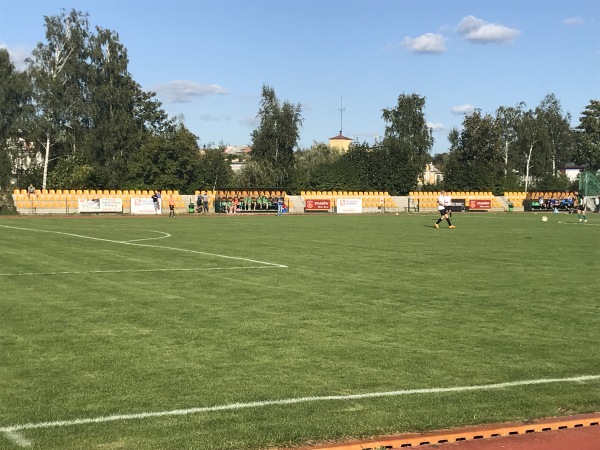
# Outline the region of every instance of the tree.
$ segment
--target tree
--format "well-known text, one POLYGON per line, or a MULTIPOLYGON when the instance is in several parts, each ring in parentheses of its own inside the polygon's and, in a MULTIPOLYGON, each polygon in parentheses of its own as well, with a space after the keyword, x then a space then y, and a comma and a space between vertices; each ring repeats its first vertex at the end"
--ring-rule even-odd
POLYGON ((381 147, 386 153, 388 164, 383 169, 387 182, 386 191, 395 194, 406 194, 417 186, 418 180, 430 159, 430 151, 434 142, 431 130, 427 125, 424 114, 425 98, 415 94, 407 95, 403 94, 398 97, 397 107, 382 110, 382 117, 387 124, 381 147))
POLYGON ((297 151, 295 154, 295 163, 290 190, 294 192, 299 192, 303 190, 336 190, 339 188, 333 186, 331 179, 323 179, 322 175, 324 168, 328 168, 338 164, 342 156, 341 152, 337 149, 331 147, 324 143, 315 143, 310 149, 297 151))
POLYGON ((64 10, 59 16, 45 16, 47 44, 38 43, 32 54, 32 58, 28 59, 29 73, 33 81, 33 94, 36 118, 33 129, 28 131, 33 134, 44 149, 44 163, 42 188, 45 188, 50 160, 50 149, 64 137, 84 113, 85 97, 82 92, 85 88, 86 84, 82 67, 86 57, 86 41, 89 35, 87 14, 72 10, 68 15, 64 10))
POLYGON ((533 162, 534 153, 534 149, 539 139, 539 128, 536 123, 536 117, 534 112, 528 109, 524 114, 519 127, 518 136, 519 136, 518 145, 521 151, 524 162, 524 170, 525 190, 527 193, 531 180, 530 174, 533 162))
POLYGON ((263 84, 262 91, 262 98, 258 115, 260 122, 259 127, 252 132, 251 157, 252 164, 248 164, 256 174, 263 173, 262 178, 272 178, 277 186, 284 186, 290 182, 291 174, 294 164, 294 153, 299 137, 299 129, 302 124, 301 106, 286 101, 281 104, 277 97, 273 88, 263 84))
POLYGON ((600 100, 590 100, 590 102, 580 116, 579 124, 576 128, 576 154, 575 159, 577 163, 587 166, 588 169, 595 171, 600 170, 600 100))
POLYGON ((13 170, 22 158, 21 152, 28 144, 19 132, 29 105, 30 95, 30 87, 26 73, 17 71, 10 61, 8 51, 0 48, 0 104, 3 108, 0 108, 0 189, 6 189, 9 185, 13 170))
POLYGON ((199 176, 200 172, 201 162, 197 141, 197 137, 187 130, 181 123, 173 132, 164 133, 160 135, 148 136, 141 148, 130 160, 130 168, 129 180, 124 184, 132 188, 138 189, 142 188, 177 190, 181 192, 192 192, 200 187, 202 181, 199 176))
POLYGON ((91 36, 89 46, 90 61, 89 82, 89 99, 92 106, 87 122, 88 132, 86 138, 86 147, 95 166, 97 179, 96 184, 113 189, 120 186, 128 179, 128 162, 145 145, 151 145, 157 141, 149 137, 154 133, 165 132, 167 140, 172 138, 177 128, 161 108, 161 104, 154 99, 154 93, 144 93, 128 72, 128 58, 126 48, 119 42, 117 33, 97 27, 97 33, 91 36))
POLYGON ((554 94, 548 94, 540 103, 535 112, 537 121, 539 128, 539 148, 540 160, 546 162, 539 177, 557 177, 559 168, 572 161, 573 156, 572 135, 570 128, 570 124, 571 118, 569 113, 563 115, 560 103, 554 94))
POLYGON ((501 130, 494 118, 490 115, 481 116, 481 110, 476 110, 470 115, 465 117, 463 121, 463 128, 460 132, 456 129, 451 132, 449 136, 451 147, 444 183, 447 188, 453 190, 467 190, 484 191, 501 189, 504 177, 502 161, 502 149, 501 130))

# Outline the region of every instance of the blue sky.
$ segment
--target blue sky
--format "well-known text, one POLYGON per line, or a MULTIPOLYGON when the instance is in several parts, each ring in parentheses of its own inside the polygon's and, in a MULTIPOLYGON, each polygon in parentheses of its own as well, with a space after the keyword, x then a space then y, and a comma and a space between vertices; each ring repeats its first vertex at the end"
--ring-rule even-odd
POLYGON ((249 145, 251 131, 256 127, 262 84, 272 85, 279 99, 301 104, 304 118, 299 145, 305 148, 343 132, 345 136, 370 144, 384 133, 385 124, 381 118, 381 109, 395 107, 399 95, 415 93, 426 98, 426 118, 434 131, 435 143, 432 153, 448 151, 447 133, 454 127, 460 127, 464 114, 476 108, 492 115, 499 106, 513 106, 522 100, 532 109, 549 93, 554 93, 575 126, 590 99, 600 99, 600 0, 173 0, 167 1, 99 0, 0 0, 0 47, 7 48, 17 68, 38 42, 44 42, 44 17, 73 9, 89 13, 90 24, 117 32, 128 53, 130 74, 144 89, 154 91, 169 115, 183 115, 186 126, 199 137, 199 144, 249 145))

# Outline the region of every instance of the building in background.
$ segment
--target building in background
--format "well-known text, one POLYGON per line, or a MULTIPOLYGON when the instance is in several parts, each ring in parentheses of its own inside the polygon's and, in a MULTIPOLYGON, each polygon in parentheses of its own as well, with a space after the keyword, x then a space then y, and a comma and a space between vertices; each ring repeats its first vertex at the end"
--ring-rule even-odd
POLYGON ((341 130, 339 134, 339 135, 330 138, 329 141, 329 147, 332 148, 336 148, 344 152, 348 151, 350 144, 352 143, 352 139, 347 137, 343 136, 341 130))

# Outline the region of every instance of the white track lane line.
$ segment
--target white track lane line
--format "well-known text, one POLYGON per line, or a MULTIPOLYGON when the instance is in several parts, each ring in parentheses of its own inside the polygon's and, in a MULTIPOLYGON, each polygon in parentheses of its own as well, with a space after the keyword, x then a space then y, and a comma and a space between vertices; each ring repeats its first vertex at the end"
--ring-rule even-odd
POLYGON ((600 375, 588 375, 575 377, 527 380, 481 385, 401 390, 347 395, 314 396, 242 403, 236 403, 207 407, 199 407, 166 411, 104 416, 92 418, 82 418, 78 419, 31 423, 0 427, 0 433, 2 433, 16 445, 23 446, 20 442, 30 442, 19 434, 20 431, 53 428, 108 422, 177 416, 220 411, 236 410, 281 405, 285 405, 323 401, 332 401, 355 400, 370 398, 391 397, 409 395, 446 393, 473 391, 483 391, 523 386, 563 383, 579 383, 600 380, 600 375))

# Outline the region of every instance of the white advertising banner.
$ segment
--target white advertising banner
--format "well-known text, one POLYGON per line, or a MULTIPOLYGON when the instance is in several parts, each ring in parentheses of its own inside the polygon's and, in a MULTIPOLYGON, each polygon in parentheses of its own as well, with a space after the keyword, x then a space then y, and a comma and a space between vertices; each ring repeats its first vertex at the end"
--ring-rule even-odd
POLYGON ((117 212, 122 212, 123 208, 123 202, 121 198, 106 198, 90 199, 86 199, 78 198, 78 211, 81 213, 94 213, 117 212))
POLYGON ((350 199, 343 199, 338 198, 336 201, 336 209, 337 213, 347 213, 358 214, 362 213, 362 198, 350 199))
POLYGON ((154 203, 152 198, 131 198, 131 205, 130 203, 131 210, 131 214, 155 214, 154 203))

